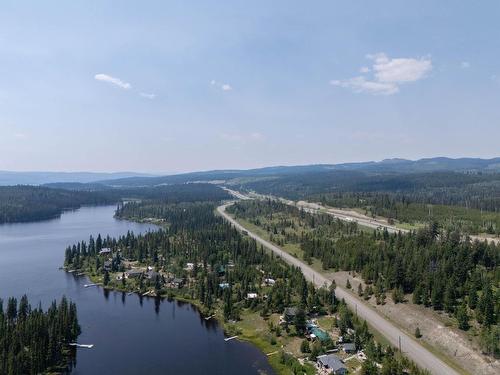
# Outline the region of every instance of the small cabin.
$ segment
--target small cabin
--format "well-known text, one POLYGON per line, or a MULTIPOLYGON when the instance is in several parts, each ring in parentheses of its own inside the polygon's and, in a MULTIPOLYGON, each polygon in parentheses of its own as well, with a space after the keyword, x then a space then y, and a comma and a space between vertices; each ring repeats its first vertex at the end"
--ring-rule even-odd
POLYGON ((143 271, 136 269, 133 269, 125 271, 125 278, 130 279, 135 278, 139 278, 142 276, 143 272, 143 271))
POLYGON ((177 288, 179 289, 183 287, 184 285, 184 279, 182 278, 174 278, 171 282, 172 286, 177 288))

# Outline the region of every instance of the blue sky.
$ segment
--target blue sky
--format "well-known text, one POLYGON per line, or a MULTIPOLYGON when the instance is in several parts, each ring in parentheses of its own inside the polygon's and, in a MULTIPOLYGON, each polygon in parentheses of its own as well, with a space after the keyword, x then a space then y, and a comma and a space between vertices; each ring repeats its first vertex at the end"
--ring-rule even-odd
POLYGON ((0 10, 0 170, 121 171, 174 172, 213 169, 375 160, 394 157, 467 156, 487 157, 500 156, 500 4, 496 1, 313 1, 131 1, 84 1, 3 1, 0 10))

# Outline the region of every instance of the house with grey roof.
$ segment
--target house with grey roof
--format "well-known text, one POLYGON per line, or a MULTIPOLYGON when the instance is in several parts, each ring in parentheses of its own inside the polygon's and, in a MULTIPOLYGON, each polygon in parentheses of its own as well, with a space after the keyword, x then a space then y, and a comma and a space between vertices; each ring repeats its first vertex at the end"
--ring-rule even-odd
POLYGON ((317 367, 322 373, 338 375, 343 375, 347 374, 347 369, 341 359, 334 354, 330 354, 317 357, 317 367))
POLYGON ((298 312, 298 308, 294 307, 286 307, 284 311, 283 316, 286 321, 289 322, 293 321, 298 312))
POLYGON ((345 343, 341 345, 345 353, 355 353, 356 351, 356 347, 354 343, 345 343))
POLYGON ((160 277, 160 274, 158 272, 151 270, 149 270, 149 271, 145 273, 146 278, 150 280, 155 280, 160 277))
POLYGON ((143 271, 136 269, 133 269, 125 271, 125 277, 128 278, 138 278, 142 276, 143 272, 143 271))

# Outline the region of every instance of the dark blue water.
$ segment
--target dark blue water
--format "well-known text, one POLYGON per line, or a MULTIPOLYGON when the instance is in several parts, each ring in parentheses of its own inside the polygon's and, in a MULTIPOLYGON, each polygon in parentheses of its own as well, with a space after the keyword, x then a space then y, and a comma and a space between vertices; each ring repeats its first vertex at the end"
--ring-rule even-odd
POLYGON ((136 233, 154 229, 151 225, 122 221, 113 219, 114 207, 88 207, 66 213, 59 219, 35 223, 0 225, 0 298, 5 300, 10 296, 27 294, 33 306, 41 300, 45 307, 53 300, 65 295, 77 303, 82 333, 78 342, 96 345, 91 349, 78 349, 74 374, 244 374, 273 373, 265 355, 249 344, 233 340, 225 343, 223 332, 215 321, 205 321, 191 305, 172 301, 143 298, 118 292, 107 292, 98 287, 86 288, 82 286, 89 281, 84 277, 78 277, 58 269, 64 262, 64 251, 67 246, 81 240, 88 240, 89 234, 118 236, 130 230, 136 233))

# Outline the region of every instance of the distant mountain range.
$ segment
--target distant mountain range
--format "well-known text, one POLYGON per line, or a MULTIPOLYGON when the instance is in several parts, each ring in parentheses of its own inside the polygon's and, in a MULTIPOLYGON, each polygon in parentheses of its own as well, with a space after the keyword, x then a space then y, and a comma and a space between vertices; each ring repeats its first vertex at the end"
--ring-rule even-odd
POLYGON ((0 185, 16 185, 20 184, 25 185, 40 185, 61 182, 67 183, 68 182, 88 183, 101 180, 137 177, 150 177, 155 176, 151 174, 128 172, 105 173, 83 172, 22 172, 0 171, 0 185))
POLYGON ((443 171, 466 172, 500 173, 500 158, 487 159, 473 158, 463 158, 455 159, 443 157, 421 159, 415 161, 404 159, 388 159, 378 162, 371 161, 367 162, 335 164, 324 164, 297 166, 278 166, 244 170, 219 170, 196 172, 165 176, 142 178, 144 177, 136 177, 99 181, 97 182, 108 186, 121 187, 158 186, 156 185, 194 182, 225 181, 229 180, 255 178, 266 178, 288 175, 298 175, 302 174, 341 171, 349 171, 374 174, 385 173, 421 173, 443 171))
POLYGON ((108 187, 130 187, 153 186, 192 182, 203 182, 254 179, 262 179, 288 175, 298 175, 312 173, 343 171, 348 171, 371 174, 404 173, 422 173, 442 171, 494 173, 500 173, 500 158, 485 159, 475 158, 458 158, 436 157, 416 160, 398 159, 387 159, 377 162, 373 161, 353 163, 307 165, 299 166, 278 166, 244 170, 216 170, 161 176, 129 172, 111 173, 73 172, 64 173, 56 172, 0 172, 0 185, 28 184, 33 185, 45 184, 56 187, 74 189, 96 189, 108 187))

